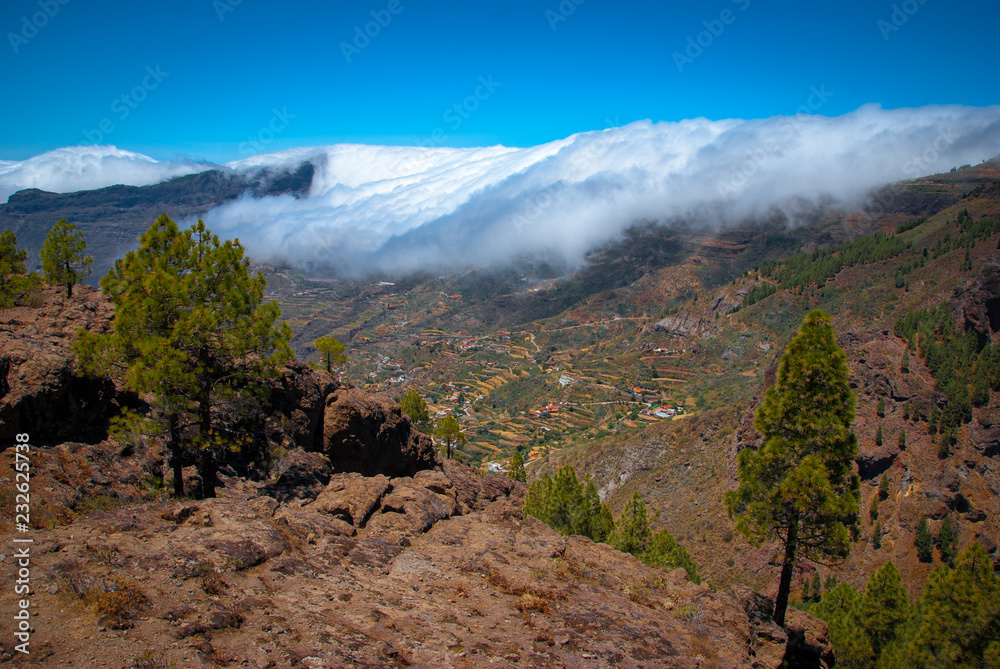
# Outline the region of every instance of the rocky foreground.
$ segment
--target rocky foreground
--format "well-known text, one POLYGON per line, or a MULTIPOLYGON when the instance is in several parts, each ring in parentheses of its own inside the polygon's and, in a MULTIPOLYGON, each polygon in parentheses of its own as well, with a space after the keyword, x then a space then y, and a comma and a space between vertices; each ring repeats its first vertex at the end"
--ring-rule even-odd
MULTIPOLYGON (((521 512, 525 487, 504 477, 482 474, 434 455, 432 446, 389 399, 340 386, 329 376, 295 363, 274 384, 270 443, 278 456, 265 472, 221 467, 216 500, 174 500, 162 489, 163 457, 155 441, 117 442, 100 434, 103 421, 121 406, 140 401, 103 382, 80 380, 67 347, 78 327, 105 328, 110 317, 98 293, 85 291, 68 301, 51 294, 38 308, 10 310, 0 318, 0 553, 6 585, 0 591, 0 663, 22 666, 110 667, 231 666, 264 667, 731 667, 830 666, 833 660, 822 621, 790 609, 788 630, 777 627, 768 615, 769 602, 744 587, 721 592, 690 582, 682 569, 668 573, 647 567, 631 556, 581 537, 564 537, 521 512), (24 428, 36 435, 31 455, 32 530, 16 536, 30 539, 30 656, 16 652, 11 623, 18 608, 13 516, 15 451, 9 437, 24 428)), ((199 481, 190 467, 186 489, 197 492, 199 481)))
MULTIPOLYGON (((547 667, 778 667, 788 652, 800 654, 803 666, 823 666, 830 658, 823 623, 793 611, 789 627, 800 643, 786 648, 787 634, 767 617, 767 601, 740 587, 720 594, 689 582, 683 569, 667 573, 646 567, 631 556, 581 537, 564 538, 537 520, 520 514, 523 487, 498 476, 483 476, 449 461, 439 468, 397 478, 344 473, 332 475, 326 485, 281 492, 226 477, 218 499, 180 502, 165 498, 83 513, 67 524, 32 532, 31 656, 15 654, 9 633, 2 640, 0 660, 26 666, 108 667, 207 666, 293 667, 402 666, 451 667, 514 666, 547 667)), ((42 470, 75 460, 74 445, 65 444, 35 455, 42 470)), ((3 590, 1 616, 9 622, 16 606, 10 587, 3 590)), ((5 576, 13 581, 13 559, 4 555, 5 576)), ((5 473, 12 458, 9 448, 2 455, 5 473)))

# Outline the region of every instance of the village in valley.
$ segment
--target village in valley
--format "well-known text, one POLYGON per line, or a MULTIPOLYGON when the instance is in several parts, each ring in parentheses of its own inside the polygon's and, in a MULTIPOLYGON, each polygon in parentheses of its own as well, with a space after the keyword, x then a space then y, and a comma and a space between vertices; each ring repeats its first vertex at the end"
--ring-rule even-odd
MULTIPOLYGON (((673 348, 669 335, 640 327, 644 319, 589 315, 585 322, 566 322, 565 318, 532 323, 524 328, 484 328, 467 316, 467 299, 438 280, 425 287, 397 286, 395 282, 377 281, 361 288, 369 300, 357 300, 359 289, 343 295, 335 285, 280 273, 296 290, 275 295, 296 332, 297 343, 311 360, 319 357, 308 345, 319 336, 332 335, 347 345, 348 362, 337 371, 345 382, 383 393, 397 400, 412 388, 426 401, 431 419, 436 422, 452 414, 459 422, 467 440, 458 453, 467 463, 502 473, 516 450, 529 464, 573 443, 624 431, 640 430, 651 423, 687 416, 697 407, 697 399, 685 393, 684 384, 694 374, 685 358, 686 350, 673 348), (362 311, 348 312, 346 294, 368 307, 362 311)), ((523 288, 524 293, 534 297, 551 287, 551 281, 523 288)))

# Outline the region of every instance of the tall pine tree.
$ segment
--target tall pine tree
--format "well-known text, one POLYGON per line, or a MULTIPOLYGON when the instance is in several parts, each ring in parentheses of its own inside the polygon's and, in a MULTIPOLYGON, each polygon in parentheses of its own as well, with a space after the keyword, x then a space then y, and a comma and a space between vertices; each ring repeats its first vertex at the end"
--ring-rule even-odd
POLYGON ((640 493, 634 493, 615 522, 615 527, 608 541, 610 545, 618 550, 636 555, 640 555, 648 550, 651 537, 644 501, 640 493))
POLYGON ((17 248, 17 236, 12 230, 5 230, 0 233, 0 309, 12 307, 19 303, 24 296, 40 284, 40 279, 35 273, 27 274, 25 262, 27 258, 27 251, 17 248))
POLYGON ((409 417, 413 425, 421 432, 428 434, 432 433, 433 427, 432 422, 429 416, 427 405, 416 390, 410 388, 400 401, 400 407, 403 413, 409 417))
POLYGON ((75 224, 69 223, 67 219, 60 219, 48 233, 40 253, 44 275, 47 282, 55 286, 66 286, 67 298, 71 297, 73 285, 90 275, 93 258, 89 255, 85 255, 86 243, 82 232, 78 231, 75 224))
POLYGON ((951 515, 946 515, 940 526, 937 541, 942 560, 946 564, 950 566, 954 563, 955 558, 958 553, 958 534, 953 524, 951 515))
POLYGON ((264 303, 265 278, 260 273, 253 277, 239 241, 222 242, 199 221, 183 233, 169 217, 162 214, 142 237, 139 248, 126 254, 100 283, 116 307, 111 332, 100 336, 82 331, 74 347, 83 368, 92 373, 119 375, 130 389, 150 396, 155 413, 167 437, 176 494, 184 494, 180 469, 186 457, 193 457, 199 465, 204 496, 213 497, 218 456, 247 447, 252 437, 245 429, 247 415, 259 406, 267 385, 262 382, 293 356, 289 343, 290 330, 286 324, 278 324, 280 309, 275 302, 264 303))
POLYGON ((515 451, 512 457, 508 473, 508 477, 515 481, 526 482, 527 476, 524 465, 524 459, 523 454, 519 451, 515 451))
POLYGON ((902 585, 899 571, 891 561, 882 565, 868 580, 865 591, 854 607, 854 614, 869 640, 874 656, 878 658, 883 648, 895 638, 898 626, 907 619, 909 608, 908 593, 902 585))
POLYGON ((915 535, 915 544, 918 554, 918 558, 921 562, 928 563, 933 560, 933 540, 928 527, 927 517, 922 517, 918 524, 915 535))
POLYGON ((775 607, 775 621, 783 626, 792 577, 798 559, 844 560, 849 552, 851 539, 857 535, 859 481, 851 467, 857 452, 857 440, 850 427, 855 415, 855 397, 849 386, 846 356, 836 342, 829 316, 818 310, 809 313, 781 359, 775 384, 767 390, 754 424, 765 440, 760 449, 746 449, 739 453, 738 471, 741 487, 726 494, 726 502, 739 530, 757 544, 775 538, 783 545, 782 567, 775 607))
POLYGON ((442 440, 445 445, 445 456, 452 459, 456 447, 460 447, 466 443, 466 437, 458 420, 452 415, 446 415, 437 425, 434 431, 434 436, 442 440))
POLYGON ((878 666, 890 669, 935 669, 943 667, 998 667, 1000 660, 1000 580, 994 572, 992 562, 982 545, 977 542, 972 544, 956 559, 954 569, 943 565, 935 569, 916 602, 913 613, 902 628, 897 628, 897 638, 883 650, 878 666))

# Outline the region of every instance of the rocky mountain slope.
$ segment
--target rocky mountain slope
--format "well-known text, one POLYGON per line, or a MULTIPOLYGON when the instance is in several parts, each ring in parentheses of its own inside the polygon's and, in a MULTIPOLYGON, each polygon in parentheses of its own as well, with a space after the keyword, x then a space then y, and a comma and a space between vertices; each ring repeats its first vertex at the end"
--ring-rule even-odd
POLYGON ((920 562, 914 542, 917 525, 925 517, 934 536, 947 515, 959 529, 959 545, 982 542, 999 570, 1000 476, 996 458, 1000 451, 1000 396, 994 391, 956 432, 956 443, 943 450, 944 437, 928 420, 946 408, 948 399, 923 359, 913 350, 904 369, 906 340, 894 334, 896 320, 911 312, 944 304, 956 330, 982 344, 1000 341, 1000 236, 995 230, 972 243, 950 244, 964 232, 957 223, 964 210, 976 221, 990 220, 1000 212, 1000 197, 995 184, 967 187, 961 200, 922 219, 903 219, 882 228, 890 236, 901 222, 904 228, 897 236, 908 245, 882 259, 847 264, 821 281, 787 288, 775 285, 775 277, 753 270, 730 284, 701 292, 667 317, 642 326, 640 341, 667 335, 670 349, 688 351, 701 373, 692 376, 684 388, 703 410, 674 421, 613 435, 551 454, 536 464, 536 472, 551 471, 566 463, 592 475, 616 511, 633 492, 641 492, 659 516, 659 522, 688 546, 702 574, 717 583, 747 582, 767 593, 776 586, 775 545, 754 549, 738 536, 721 500, 724 493, 736 487, 736 453, 759 443, 752 420, 766 385, 773 381, 777 360, 803 315, 815 307, 830 311, 839 342, 847 354, 858 405, 854 429, 859 441, 858 471, 862 479, 861 536, 846 564, 833 568, 805 563, 797 578, 800 585, 817 573, 862 586, 867 576, 889 559, 896 563, 911 594, 917 593, 941 558, 936 550, 932 563, 920 562), (774 291, 750 305, 750 292, 770 283, 774 291), (882 495, 878 486, 885 475, 888 490, 882 495))
POLYGON ((241 174, 219 169, 172 179, 162 183, 142 187, 118 185, 100 189, 70 193, 51 193, 35 189, 23 190, 11 195, 6 203, 0 203, 0 229, 14 230, 20 246, 28 251, 28 272, 40 268, 39 253, 46 236, 57 220, 65 218, 76 225, 88 242, 88 251, 95 259, 91 281, 94 285, 111 267, 115 260, 137 245, 138 239, 156 217, 165 212, 178 221, 196 218, 205 214, 209 209, 246 195, 254 197, 288 194, 300 196, 308 192, 314 173, 314 166, 307 162, 285 173, 263 170, 241 174))
MULTIPOLYGON (((164 455, 155 439, 108 440, 101 422, 121 402, 140 402, 104 385, 105 403, 91 401, 92 387, 77 387, 67 344, 78 327, 105 328, 110 313, 100 294, 84 289, 68 300, 52 290, 39 307, 7 311, 3 316, 3 391, 0 407, 5 432, 34 430, 31 464, 31 529, 16 536, 31 539, 30 592, 31 655, 18 653, 9 637, 0 642, 0 662, 23 666, 151 667, 181 666, 326 667, 356 666, 730 667, 827 666, 833 662, 823 622, 794 611, 785 630, 770 621, 767 602, 743 586, 719 592, 689 582, 683 570, 668 573, 646 567, 632 557, 581 537, 566 538, 520 512, 525 485, 442 460, 389 399, 341 386, 326 373, 293 363, 275 383, 269 439, 277 457, 270 467, 242 474, 229 465, 220 469, 217 499, 171 500, 162 486, 164 455), (90 430, 87 442, 65 436, 75 430, 90 430)), ((15 450, 6 438, 0 456, 0 526, 9 538, 13 533, 15 450)), ((19 603, 9 587, 0 596, 0 615, 10 621, 19 603)), ((16 557, 6 541, 0 557, 6 576, 13 578, 16 557)), ((192 467, 188 489, 196 489, 192 467)))

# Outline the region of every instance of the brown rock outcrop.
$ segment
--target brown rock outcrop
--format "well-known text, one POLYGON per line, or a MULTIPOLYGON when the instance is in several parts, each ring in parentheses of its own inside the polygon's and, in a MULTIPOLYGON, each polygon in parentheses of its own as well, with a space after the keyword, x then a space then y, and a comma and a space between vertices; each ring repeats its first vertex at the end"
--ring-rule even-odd
POLYGON ((272 408, 275 427, 269 436, 270 442, 287 447, 297 445, 309 451, 321 451, 323 447, 324 414, 328 397, 340 387, 333 376, 324 370, 315 370, 305 362, 294 360, 286 365, 279 378, 272 383, 269 403, 272 408))
POLYGON ((967 332, 975 332, 981 340, 990 339, 996 340, 1000 333, 1000 267, 994 264, 983 267, 975 282, 966 289, 956 288, 950 303, 957 320, 957 324, 967 332))
MULTIPOLYGON (((180 666, 208 663, 254 666, 446 666, 728 667, 775 666, 791 649, 766 615, 748 614, 745 599, 767 608, 760 596, 715 592, 689 581, 683 569, 669 572, 649 568, 631 556, 581 537, 563 537, 536 519, 521 517, 525 485, 450 462, 410 477, 365 477, 355 472, 333 474, 317 497, 275 499, 269 487, 231 476, 217 499, 179 502, 141 490, 137 469, 146 452, 122 455, 102 446, 64 445, 39 450, 33 484, 47 489, 61 476, 87 499, 96 491, 116 500, 60 518, 33 534, 32 650, 44 650, 45 663, 101 668, 131 666, 150 658, 180 666), (115 592, 128 594, 112 619, 81 603, 115 592)), ((804 647, 822 647, 821 623, 812 619, 801 625, 791 614, 789 620, 803 629, 804 647)), ((287 459, 310 469, 323 468, 325 455, 304 452, 287 459)), ((11 615, 16 605, 11 591, 0 593, 0 615, 11 615)), ((10 642, 0 642, 0 663, 14 658, 10 642)), ((10 450, 0 453, 0 469, 13 459, 10 450)))
POLYGON ((120 398, 109 380, 76 376, 75 357, 70 348, 79 330, 106 331, 112 319, 112 306, 95 288, 81 285, 76 287, 72 298, 65 298, 64 290, 55 288, 45 290, 39 307, 14 307, 0 312, 0 441, 12 441, 16 433, 29 433, 35 441, 85 438, 99 441, 106 433, 108 418, 118 412, 120 398))
POLYGON ((397 404, 384 396, 350 388, 339 388, 327 398, 323 424, 323 451, 330 459, 332 467, 339 472, 356 472, 369 476, 380 474, 391 476, 411 476, 420 470, 433 468, 436 463, 434 449, 430 438, 417 432, 397 404))

